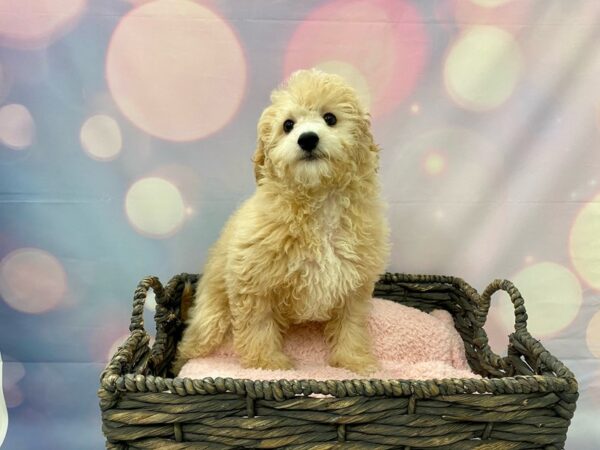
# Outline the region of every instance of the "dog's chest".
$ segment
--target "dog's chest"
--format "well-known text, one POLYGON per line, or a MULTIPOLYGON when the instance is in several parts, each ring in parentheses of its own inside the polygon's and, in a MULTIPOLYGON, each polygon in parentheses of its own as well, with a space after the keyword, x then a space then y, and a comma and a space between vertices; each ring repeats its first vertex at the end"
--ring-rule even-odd
POLYGON ((310 220, 310 230, 305 242, 301 242, 296 250, 297 257, 290 260, 289 268, 295 281, 292 316, 295 322, 330 320, 332 309, 338 306, 351 289, 356 287, 357 281, 357 272, 354 267, 353 237, 350 232, 342 226, 342 218, 343 210, 336 199, 330 199, 324 205, 310 220))

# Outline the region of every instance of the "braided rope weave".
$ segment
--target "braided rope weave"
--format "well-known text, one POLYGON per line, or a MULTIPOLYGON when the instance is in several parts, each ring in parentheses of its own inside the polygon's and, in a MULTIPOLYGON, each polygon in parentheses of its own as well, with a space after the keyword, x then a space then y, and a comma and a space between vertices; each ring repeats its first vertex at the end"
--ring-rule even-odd
POLYGON ((176 275, 164 288, 155 276, 142 279, 135 292, 129 338, 117 351, 101 375, 99 394, 104 431, 109 449, 219 449, 223 448, 358 449, 548 449, 563 449, 567 431, 575 409, 578 387, 573 373, 528 333, 524 301, 518 290, 508 280, 495 280, 480 294, 460 278, 434 275, 408 275, 387 273, 376 284, 374 295, 427 311, 442 308, 449 311, 464 342, 466 355, 472 370, 484 377, 471 379, 392 380, 281 380, 265 381, 224 378, 191 379, 170 377, 169 368, 184 326, 181 320, 181 298, 185 289, 195 289, 199 276, 187 274, 176 275), (499 290, 507 291, 515 309, 515 332, 509 336, 508 356, 501 357, 490 350, 484 326, 493 294, 499 290), (144 302, 149 288, 154 291, 156 299, 156 337, 151 349, 143 320, 144 302))

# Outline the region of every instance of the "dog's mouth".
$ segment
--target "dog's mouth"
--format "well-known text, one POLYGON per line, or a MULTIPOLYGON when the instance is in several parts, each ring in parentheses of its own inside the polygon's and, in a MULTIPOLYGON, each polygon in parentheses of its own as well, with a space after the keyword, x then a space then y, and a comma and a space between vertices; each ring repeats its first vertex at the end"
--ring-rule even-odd
POLYGON ((302 161, 313 161, 318 160, 323 158, 324 156, 321 152, 315 151, 309 153, 305 153, 300 159, 302 161))

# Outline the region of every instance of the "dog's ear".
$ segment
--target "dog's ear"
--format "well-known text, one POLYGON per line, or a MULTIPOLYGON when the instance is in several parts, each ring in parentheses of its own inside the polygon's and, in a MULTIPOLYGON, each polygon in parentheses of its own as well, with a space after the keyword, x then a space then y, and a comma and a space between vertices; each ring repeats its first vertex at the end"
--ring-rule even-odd
POLYGON ((377 154, 380 152, 380 148, 377 144, 376 145, 372 139, 372 135, 371 137, 371 141, 369 144, 369 150, 374 153, 377 154))
POLYGON ((369 145, 369 149, 371 153, 374 157, 374 166, 375 173, 379 173, 379 167, 380 155, 379 157, 380 147, 376 144, 374 143, 371 135, 371 141, 369 145))
POLYGON ((373 161, 374 165, 375 172, 378 172, 380 147, 375 143, 370 127, 371 125, 371 117, 368 113, 363 116, 362 131, 362 137, 371 156, 371 160, 373 161))
POLYGON ((258 185, 263 176, 263 172, 265 161, 265 146, 260 136, 259 136, 257 140, 256 150, 255 150, 253 158, 255 178, 258 185))
POLYGON ((371 130, 371 116, 369 113, 365 113, 362 117, 362 120, 359 126, 361 138, 362 142, 364 142, 368 148, 368 150, 376 154, 378 154, 380 150, 379 146, 375 142, 371 130))
POLYGON ((255 177, 257 184, 260 184, 260 180, 264 177, 265 164, 267 157, 267 152, 268 142, 270 142, 272 130, 271 125, 272 118, 275 110, 270 106, 263 111, 257 125, 257 138, 256 149, 253 158, 255 177))

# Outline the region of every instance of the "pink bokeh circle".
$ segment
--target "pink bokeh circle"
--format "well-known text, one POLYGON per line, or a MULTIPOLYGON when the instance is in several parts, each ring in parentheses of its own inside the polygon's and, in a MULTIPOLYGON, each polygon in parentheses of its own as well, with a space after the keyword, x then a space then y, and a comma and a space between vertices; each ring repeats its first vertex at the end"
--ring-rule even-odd
POLYGON ((506 1, 488 2, 469 0, 450 0, 449 4, 453 11, 456 24, 460 27, 468 27, 476 25, 480 26, 484 25, 497 26, 501 27, 506 30, 517 34, 523 30, 524 26, 528 21, 532 12, 533 2, 512 0, 506 1))
POLYGON ((170 141, 189 141, 203 138, 216 132, 228 123, 238 111, 245 91, 247 72, 245 57, 240 42, 230 25, 211 9, 197 3, 186 0, 159 0, 136 7, 123 17, 112 36, 107 55, 106 66, 106 76, 111 94, 122 113, 137 126, 151 135, 170 141))
POLYGON ((64 268, 58 259, 44 250, 33 248, 20 248, 6 255, 0 262, 0 293, 5 302, 14 309, 21 312, 32 314, 43 313, 56 308, 62 301, 67 291, 67 276, 64 268))
POLYGON ((33 49, 44 48, 69 31, 83 13, 86 6, 87 0, 0 0, 0 45, 21 49, 33 49))
POLYGON ((288 45, 284 60, 284 72, 285 78, 295 70, 317 66, 328 61, 341 61, 356 67, 367 81, 370 89, 371 108, 370 113, 375 117, 384 116, 392 111, 411 94, 425 65, 428 52, 427 37, 420 15, 410 2, 398 0, 333 0, 312 11, 298 27, 288 45))

